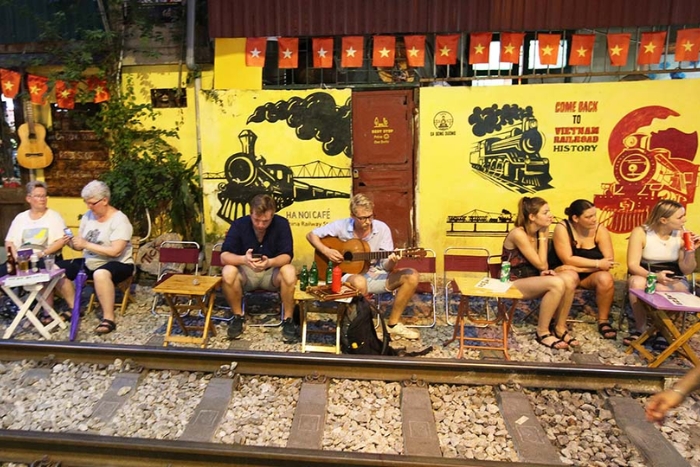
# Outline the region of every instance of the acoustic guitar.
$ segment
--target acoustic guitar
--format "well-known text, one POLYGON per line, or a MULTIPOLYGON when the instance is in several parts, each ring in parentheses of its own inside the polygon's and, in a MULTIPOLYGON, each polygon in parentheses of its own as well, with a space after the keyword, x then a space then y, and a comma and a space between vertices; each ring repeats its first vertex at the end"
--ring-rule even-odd
POLYGON ((53 161, 53 155, 52 151, 45 141, 46 134, 46 130, 44 126, 34 121, 32 104, 29 102, 25 102, 25 113, 26 123, 24 123, 18 128, 17 132, 20 139, 20 144, 17 150, 17 161, 20 166, 29 169, 42 169, 48 167, 53 161))
MULTIPOLYGON (((419 248, 398 249, 391 251, 378 251, 372 252, 368 243, 360 239, 352 239, 343 241, 335 237, 325 237, 320 240, 324 245, 340 252, 343 256, 344 260, 339 266, 344 273, 353 274, 364 274, 369 268, 371 260, 385 259, 393 253, 403 257, 422 257, 426 255, 425 249, 419 248)), ((314 259, 320 272, 326 271, 328 265, 329 259, 317 250, 315 250, 314 259)))

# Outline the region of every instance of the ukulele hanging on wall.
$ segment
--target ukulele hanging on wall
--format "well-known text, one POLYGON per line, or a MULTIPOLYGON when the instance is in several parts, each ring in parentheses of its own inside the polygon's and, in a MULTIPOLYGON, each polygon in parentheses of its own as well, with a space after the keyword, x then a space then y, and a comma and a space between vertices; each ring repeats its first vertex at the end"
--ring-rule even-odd
POLYGON ((17 161, 20 166, 29 169, 42 169, 48 167, 53 161, 53 155, 52 151, 45 141, 46 133, 46 129, 42 124, 34 122, 33 107, 32 102, 26 101, 24 103, 26 121, 18 128, 17 133, 20 139, 20 144, 17 150, 17 161))

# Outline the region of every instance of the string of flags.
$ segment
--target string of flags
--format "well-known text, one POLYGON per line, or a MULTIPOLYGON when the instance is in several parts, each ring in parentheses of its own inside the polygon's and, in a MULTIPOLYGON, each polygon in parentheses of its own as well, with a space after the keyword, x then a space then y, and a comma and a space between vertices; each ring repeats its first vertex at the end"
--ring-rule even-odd
MULTIPOLYGON (((638 65, 658 64, 665 49, 666 31, 642 32, 636 61, 638 65)), ((675 61, 698 61, 700 49, 700 28, 677 30, 675 61)), ((590 66, 596 34, 572 34, 568 65, 590 66)), ((372 67, 393 67, 396 57, 396 36, 377 35, 373 36, 372 67)), ((435 65, 455 65, 458 59, 460 34, 435 35, 435 65)), ((343 36, 341 40, 341 68, 362 68, 364 52, 364 36, 343 36)), ((631 42, 631 33, 608 33, 607 38, 607 51, 612 66, 626 66, 631 42)), ((537 37, 538 43, 538 57, 542 65, 555 65, 558 61, 562 34, 538 33, 537 37)), ((526 33, 500 32, 500 62, 518 64, 520 59, 520 52, 526 33)), ((469 33, 469 64, 489 63, 489 49, 492 37, 491 32, 469 33)), ((408 67, 425 67, 426 35, 409 35, 403 36, 408 67)), ((278 69, 298 68, 299 38, 279 37, 278 41, 278 69)), ((333 68, 333 37, 312 38, 313 68, 333 68)), ((267 37, 246 38, 245 61, 247 67, 264 67, 267 37)))
MULTIPOLYGON (((56 80, 54 87, 54 94, 57 106, 66 109, 73 109, 75 104, 75 99, 78 89, 79 82, 69 82, 61 80, 56 80)), ((29 96, 32 103, 39 105, 45 105, 49 96, 48 78, 32 74, 27 74, 27 87, 29 96)), ((14 99, 20 91, 22 75, 18 72, 6 69, 0 68, 0 86, 2 89, 2 94, 9 99, 14 99)), ((88 90, 94 93, 93 102, 98 103, 108 101, 110 97, 106 79, 102 79, 95 76, 87 77, 87 86, 88 90)))

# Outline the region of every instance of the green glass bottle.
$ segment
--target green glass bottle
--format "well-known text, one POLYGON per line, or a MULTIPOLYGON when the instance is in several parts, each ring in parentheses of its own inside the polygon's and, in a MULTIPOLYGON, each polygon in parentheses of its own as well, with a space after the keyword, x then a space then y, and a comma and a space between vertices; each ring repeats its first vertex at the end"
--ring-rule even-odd
POLYGON ((325 282, 326 280, 326 285, 330 285, 332 283, 333 271, 333 263, 329 261, 326 272, 326 277, 325 282))
POLYGON ((309 273, 309 286, 317 286, 318 284, 318 268, 316 262, 314 261, 311 266, 309 273))
POLYGON ((300 290, 305 291, 309 284, 309 275, 308 270, 306 265, 303 265, 302 268, 300 275, 300 290))

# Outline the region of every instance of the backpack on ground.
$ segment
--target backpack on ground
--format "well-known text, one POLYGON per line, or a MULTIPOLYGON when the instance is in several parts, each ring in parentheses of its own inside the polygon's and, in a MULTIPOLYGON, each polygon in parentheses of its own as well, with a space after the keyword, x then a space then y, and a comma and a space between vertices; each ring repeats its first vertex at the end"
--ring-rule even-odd
POLYGON ((385 321, 378 309, 363 296, 358 296, 348 305, 341 321, 341 348, 344 353, 370 355, 397 355, 397 351, 391 348, 390 343, 391 341, 385 321), (375 327, 374 318, 379 319, 384 340, 379 339, 375 327))

